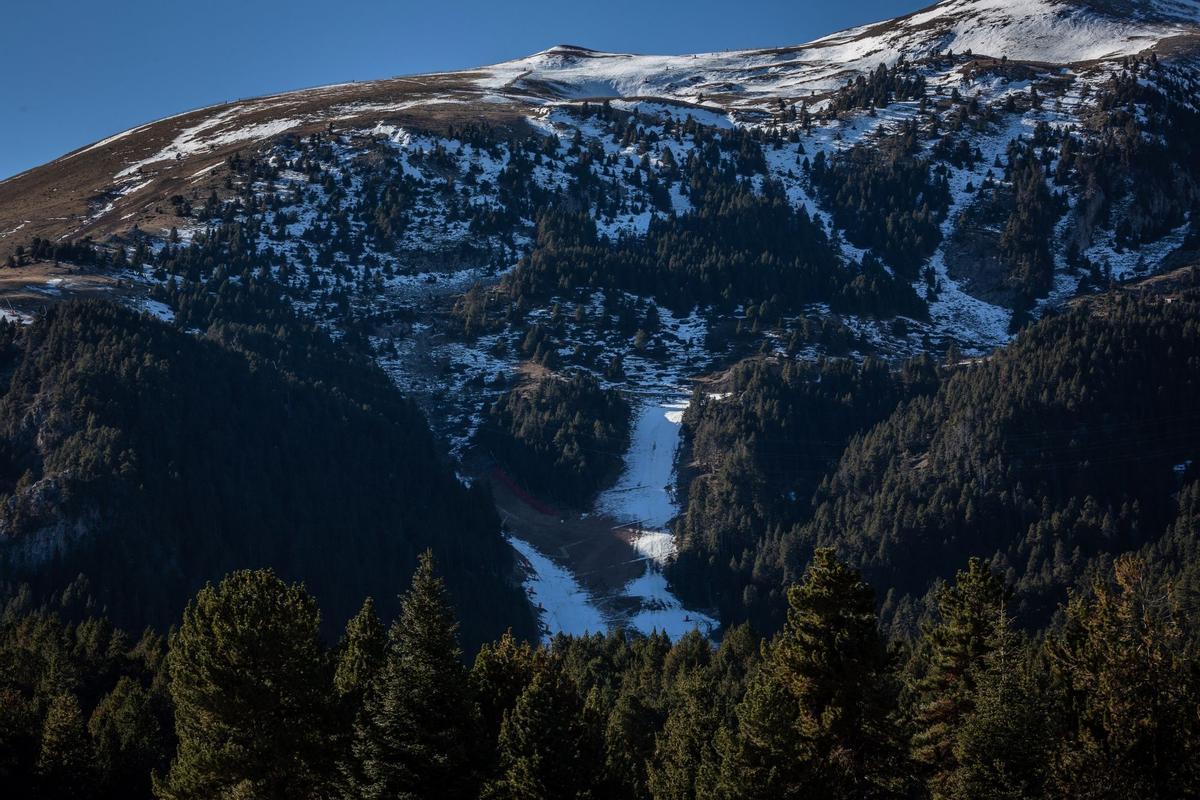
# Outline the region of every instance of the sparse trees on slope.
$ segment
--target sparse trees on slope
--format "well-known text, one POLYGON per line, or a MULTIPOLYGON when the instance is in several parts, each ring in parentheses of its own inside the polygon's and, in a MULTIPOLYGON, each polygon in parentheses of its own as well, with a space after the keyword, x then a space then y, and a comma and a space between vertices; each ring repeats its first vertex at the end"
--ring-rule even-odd
POLYGON ((1010 169, 1014 186, 1013 209, 1005 225, 999 244, 999 249, 1008 267, 1007 279, 1017 292, 1019 308, 1024 309, 1032 304, 1033 298, 1044 296, 1053 283, 1054 262, 1049 245, 1055 223, 1060 214, 1058 204, 1046 185, 1041 168, 1031 151, 1018 151, 1012 158, 1010 169))

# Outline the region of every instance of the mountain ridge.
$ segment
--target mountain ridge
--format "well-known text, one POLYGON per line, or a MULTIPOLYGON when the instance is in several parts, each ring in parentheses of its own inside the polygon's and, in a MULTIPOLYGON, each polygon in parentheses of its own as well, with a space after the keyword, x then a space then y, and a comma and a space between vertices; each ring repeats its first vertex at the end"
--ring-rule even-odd
MULTIPOLYGON (((0 185, 0 247, 12 247, 5 283, 22 291, 4 315, 25 319, 41 305, 88 291, 110 293, 191 333, 221 324, 272 325, 255 304, 264 297, 327 330, 339 344, 370 357, 418 404, 464 480, 522 470, 487 443, 488 410, 540 377, 580 371, 631 399, 631 445, 624 457, 636 491, 585 509, 591 522, 545 514, 523 500, 522 474, 496 491, 517 546, 563 557, 577 573, 532 567, 540 599, 600 595, 611 624, 642 624, 709 612, 681 607, 660 574, 641 581, 593 576, 634 558, 645 532, 628 526, 653 502, 657 541, 672 543, 671 520, 691 513, 687 476, 672 493, 681 414, 691 382, 755 355, 799 364, 833 358, 857 363, 988 356, 1029 323, 1082 295, 1194 261, 1200 246, 1200 74, 1194 58, 1197 26, 1154 4, 1137 16, 1080 4, 948 0, 933 7, 789 48, 676 56, 615 55, 564 45, 489 67, 288 92, 196 110, 119 134, 0 185), (613 546, 567 550, 586 540, 613 546)), ((587 464, 589 443, 561 443, 575 463, 587 464)))
POLYGON ((468 116, 519 127, 530 108, 579 99, 652 98, 663 102, 693 104, 743 124, 762 124, 772 103, 807 98, 818 102, 845 83, 882 65, 928 57, 951 50, 1039 63, 1080 64, 1117 59, 1160 46, 1190 58, 1200 40, 1200 6, 1190 0, 1129 3, 1026 0, 1015 5, 994 0, 945 0, 906 15, 844 30, 795 46, 670 56, 607 53, 575 45, 556 45, 531 56, 463 70, 321 86, 202 107, 128 129, 0 182, 0 259, 9 255, 19 238, 37 235, 53 240, 112 233, 151 200, 161 202, 169 190, 189 186, 225 154, 287 134, 305 134, 331 125, 341 128, 385 121, 405 125, 441 125, 465 122, 468 116), (176 169, 164 191, 148 192, 146 182, 112 185, 154 164, 158 178, 173 159, 197 169, 176 169), (1120 17, 1117 12, 1132 5, 1143 11, 1137 19, 1120 17), (110 155, 124 160, 109 175, 110 155))

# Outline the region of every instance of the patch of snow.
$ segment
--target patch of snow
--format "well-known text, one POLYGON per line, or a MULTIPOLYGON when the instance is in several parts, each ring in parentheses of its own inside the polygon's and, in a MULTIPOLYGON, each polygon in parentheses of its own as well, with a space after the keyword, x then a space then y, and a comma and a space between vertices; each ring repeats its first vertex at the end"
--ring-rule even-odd
POLYGON ((566 99, 666 99, 702 103, 712 97, 730 108, 748 106, 778 97, 799 97, 835 90, 856 73, 862 74, 882 64, 893 65, 903 56, 911 60, 952 51, 1066 64, 1137 54, 1167 37, 1196 32, 1196 18, 1189 0, 1186 9, 1169 8, 1149 16, 1045 0, 945 0, 911 15, 841 31, 804 45, 763 50, 731 51, 674 56, 608 53, 561 45, 533 55, 475 70, 479 88, 516 95, 547 94, 566 99))
POLYGON ((245 125, 238 125, 235 120, 238 114, 253 110, 256 106, 243 106, 235 105, 220 111, 197 124, 181 131, 171 143, 153 155, 130 164, 116 174, 115 178, 120 179, 134 174, 144 167, 159 162, 191 155, 241 141, 260 141, 288 131, 302 124, 304 120, 291 118, 281 118, 245 125))
POLYGON ((674 458, 680 435, 680 422, 688 401, 654 399, 641 403, 636 409, 631 446, 626 457, 626 469, 614 486, 601 494, 596 503, 597 510, 605 512, 621 522, 651 529, 663 529, 678 512, 678 505, 674 496, 674 458))
POLYGON ((160 320, 169 323, 174 321, 175 317, 175 313, 170 307, 163 303, 149 298, 140 298, 135 304, 135 308, 160 320))
POLYGON ((640 555, 661 566, 672 560, 678 551, 672 533, 662 531, 638 530, 634 534, 630 543, 640 555))
POLYGON ((192 174, 190 178, 194 179, 204 175, 205 174, 220 166, 220 163, 218 162, 203 168, 192 174))
POLYGON ((665 576, 656 567, 648 566, 646 572, 626 585, 623 591, 627 596, 639 599, 641 608, 628 619, 629 626, 643 633, 664 632, 672 639, 676 639, 696 629, 710 637, 720 624, 712 617, 703 613, 685 609, 670 591, 665 576))
POLYGON ((509 542, 529 564, 531 571, 524 584, 532 604, 539 614, 544 634, 547 639, 556 634, 581 635, 608 630, 608 624, 595 605, 593 600, 568 570, 558 565, 541 553, 531 544, 515 537, 510 537, 509 542))

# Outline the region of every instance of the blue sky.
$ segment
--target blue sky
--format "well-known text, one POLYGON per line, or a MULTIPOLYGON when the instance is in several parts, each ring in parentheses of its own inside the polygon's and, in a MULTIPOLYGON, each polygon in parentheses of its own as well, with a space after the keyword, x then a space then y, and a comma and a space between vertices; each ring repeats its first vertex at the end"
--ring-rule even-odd
POLYGON ((177 0, 6 0, 4 48, 0 55, 0 180, 118 131, 174 113, 227 100, 314 85, 475 66, 525 55, 562 42, 605 50, 652 53, 681 53, 802 43, 835 30, 904 13, 933 0, 857 0, 840 4, 802 0, 611 0, 607 2, 458 0, 322 0, 259 0, 184 2, 177 0))

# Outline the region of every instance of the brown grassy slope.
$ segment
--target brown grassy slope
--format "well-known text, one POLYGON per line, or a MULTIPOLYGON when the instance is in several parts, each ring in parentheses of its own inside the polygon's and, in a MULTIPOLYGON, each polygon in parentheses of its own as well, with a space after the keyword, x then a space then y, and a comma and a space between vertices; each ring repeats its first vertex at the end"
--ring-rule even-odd
POLYGON ((36 236, 55 241, 91 236, 98 240, 138 225, 148 230, 169 228, 171 211, 168 199, 175 194, 204 197, 220 179, 219 165, 232 154, 284 134, 306 135, 333 125, 336 130, 383 122, 431 131, 482 119, 499 126, 520 124, 519 103, 475 103, 482 92, 472 82, 471 72, 346 84, 227 103, 193 111, 151 123, 68 154, 49 163, 0 182, 0 261, 36 236), (148 163, 132 174, 120 176, 130 165, 162 153, 185 132, 204 124, 201 141, 216 140, 176 159, 171 157, 148 163), (257 139, 221 140, 238 131, 281 120, 295 123, 257 139))

